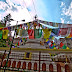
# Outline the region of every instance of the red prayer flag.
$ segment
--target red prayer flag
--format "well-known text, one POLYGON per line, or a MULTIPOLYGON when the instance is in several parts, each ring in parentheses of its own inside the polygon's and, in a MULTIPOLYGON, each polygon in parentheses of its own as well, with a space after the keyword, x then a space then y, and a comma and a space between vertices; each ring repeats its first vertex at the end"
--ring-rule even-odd
POLYGON ((53 41, 50 42, 53 43, 53 41))
POLYGON ((70 33, 69 37, 72 37, 72 34, 70 33))
POLYGON ((61 47, 64 45, 61 41, 60 46, 61 47))
POLYGON ((21 29, 22 28, 22 24, 20 24, 21 29))
POLYGON ((54 44, 51 44, 51 48, 53 45, 54 44))
POLYGON ((40 23, 39 26, 40 28, 40 23))
POLYGON ((29 39, 34 39, 34 30, 33 29, 29 29, 28 31, 29 39))
POLYGON ((4 30, 8 30, 8 28, 4 28, 4 30))
POLYGON ((18 45, 19 47, 19 43, 18 41, 18 45))

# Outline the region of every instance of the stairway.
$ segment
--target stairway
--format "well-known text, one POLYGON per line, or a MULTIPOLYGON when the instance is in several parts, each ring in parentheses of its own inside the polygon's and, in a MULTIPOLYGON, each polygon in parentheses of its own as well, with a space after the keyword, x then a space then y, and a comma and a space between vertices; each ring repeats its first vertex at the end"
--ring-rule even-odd
POLYGON ((42 38, 37 38, 39 39, 27 39, 27 43, 26 41, 25 45, 21 46, 23 45, 21 45, 17 47, 24 48, 32 48, 35 49, 33 48, 38 49, 46 49, 46 47, 42 45, 40 45, 40 41, 42 41, 42 38))

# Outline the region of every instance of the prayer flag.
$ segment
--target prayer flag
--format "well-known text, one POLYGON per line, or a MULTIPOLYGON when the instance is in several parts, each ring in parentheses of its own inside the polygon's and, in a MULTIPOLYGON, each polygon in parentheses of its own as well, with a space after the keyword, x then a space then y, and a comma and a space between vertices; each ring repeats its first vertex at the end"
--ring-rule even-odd
POLYGON ((2 34, 3 34, 2 30, 0 30, 0 39, 2 39, 2 34))
POLYGON ((61 47, 64 45, 61 41, 60 46, 61 47))
POLYGON ((34 37, 36 38, 40 38, 42 35, 42 29, 34 29, 34 37))
POLYGON ((62 48, 65 49, 66 49, 67 46, 65 45, 64 44, 62 48))
POLYGON ((70 49, 68 46, 66 49, 70 49))
POLYGON ((19 29, 19 31, 18 35, 21 36, 22 36, 22 29, 19 29))
POLYGON ((51 29, 43 29, 44 37, 45 39, 49 38, 49 37, 51 34, 51 29))
POLYGON ((29 29, 28 31, 29 39, 34 39, 34 30, 33 29, 29 29))
POLYGON ((9 30, 2 30, 3 32, 3 39, 7 39, 9 30))

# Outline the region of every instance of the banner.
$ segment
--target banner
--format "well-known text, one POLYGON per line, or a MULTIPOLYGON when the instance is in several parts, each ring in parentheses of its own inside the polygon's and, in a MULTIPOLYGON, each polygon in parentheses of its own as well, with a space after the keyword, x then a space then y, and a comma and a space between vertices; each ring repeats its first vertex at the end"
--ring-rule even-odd
POLYGON ((69 28, 72 28, 72 24, 67 24, 68 29, 69 28))
POLYGON ((52 31, 55 35, 59 35, 58 34, 59 29, 52 29, 52 31))
POLYGON ((72 36, 72 28, 70 28, 70 34, 65 38, 71 38, 72 36))
POLYGON ((28 36, 28 31, 23 29, 22 32, 22 37, 24 37, 24 38, 28 36))
POLYGON ((7 39, 9 30, 2 30, 3 32, 3 39, 7 39))
POLYGON ((34 29, 36 29, 37 23, 38 22, 33 22, 34 24, 34 29))
POLYGON ((45 39, 49 38, 50 34, 51 36, 51 31, 53 30, 50 29, 43 29, 43 34, 45 39))
POLYGON ((2 39, 2 34, 3 34, 2 30, 0 30, 0 39, 2 39))
POLYGON ((70 28, 60 28, 59 36, 60 35, 64 37, 68 36, 70 33, 70 28))
POLYGON ((27 22, 28 30, 30 27, 29 22, 28 24, 27 22))
POLYGON ((22 36, 22 29, 19 29, 19 31, 18 35, 21 36, 22 36))
POLYGON ((36 38, 40 38, 42 35, 42 29, 34 29, 34 37, 36 38))
POLYGON ((29 29, 28 31, 29 39, 34 39, 34 30, 33 29, 29 29))

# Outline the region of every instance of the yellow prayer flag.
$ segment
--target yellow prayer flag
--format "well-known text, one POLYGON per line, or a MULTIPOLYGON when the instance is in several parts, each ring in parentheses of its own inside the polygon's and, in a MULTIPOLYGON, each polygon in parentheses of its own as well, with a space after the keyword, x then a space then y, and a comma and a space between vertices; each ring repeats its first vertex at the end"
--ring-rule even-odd
POLYGON ((14 45, 17 46, 17 43, 14 45))
POLYGON ((50 39, 46 39, 46 43, 48 40, 50 39))
POLYGON ((43 29, 44 35, 45 40, 46 39, 50 37, 49 36, 51 35, 51 29, 43 29))
POLYGON ((70 34, 65 38, 71 38, 70 35, 70 34))
POLYGON ((52 39, 53 41, 55 37, 53 35, 52 39))
POLYGON ((65 48, 68 49, 69 49, 69 47, 65 48))
POLYGON ((7 39, 9 30, 2 30, 3 32, 3 39, 7 39))
POLYGON ((56 49, 56 47, 52 48, 55 49, 56 49))
POLYGON ((28 24, 27 22, 28 30, 30 27, 29 22, 28 24))
POLYGON ((3 27, 0 27, 1 30, 3 27))
POLYGON ((54 47, 56 45, 54 42, 54 47))

